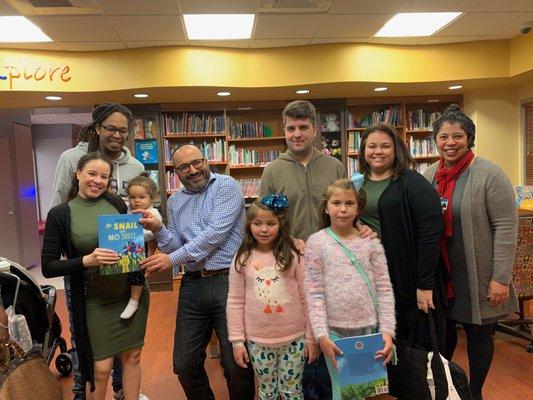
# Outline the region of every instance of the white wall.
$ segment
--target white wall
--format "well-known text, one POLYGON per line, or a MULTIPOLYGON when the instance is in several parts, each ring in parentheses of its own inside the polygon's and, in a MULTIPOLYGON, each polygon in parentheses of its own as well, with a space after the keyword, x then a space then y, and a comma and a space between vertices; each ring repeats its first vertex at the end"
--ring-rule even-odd
POLYGON ((59 124, 55 125, 32 125, 32 134, 35 159, 37 189, 38 195, 38 202, 40 213, 40 218, 44 220, 49 210, 52 199, 52 191, 54 175, 57 162, 61 153, 68 149, 72 148, 75 142, 73 138, 77 136, 78 127, 70 124, 59 124))

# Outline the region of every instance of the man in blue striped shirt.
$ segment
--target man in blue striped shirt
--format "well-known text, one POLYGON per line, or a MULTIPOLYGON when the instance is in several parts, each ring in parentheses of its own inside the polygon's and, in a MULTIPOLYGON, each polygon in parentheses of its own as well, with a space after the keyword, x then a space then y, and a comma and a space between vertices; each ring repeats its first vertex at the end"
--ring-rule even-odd
POLYGON ((232 346, 228 339, 225 311, 228 291, 228 273, 230 264, 242 241, 244 221, 244 198, 234 179, 228 176, 210 172, 206 161, 197 146, 185 145, 174 151, 173 158, 175 170, 184 187, 172 195, 168 200, 167 213, 167 228, 148 212, 144 212, 141 221, 145 228, 153 231, 159 247, 163 253, 152 255, 143 262, 143 267, 148 275, 155 272, 184 264, 186 272, 181 282, 175 335, 173 361, 174 369, 189 400, 215 400, 204 366, 207 345, 214 329, 220 342, 221 362, 227 383, 230 399, 249 400, 254 398, 254 383, 252 369, 238 367, 233 358, 232 346))

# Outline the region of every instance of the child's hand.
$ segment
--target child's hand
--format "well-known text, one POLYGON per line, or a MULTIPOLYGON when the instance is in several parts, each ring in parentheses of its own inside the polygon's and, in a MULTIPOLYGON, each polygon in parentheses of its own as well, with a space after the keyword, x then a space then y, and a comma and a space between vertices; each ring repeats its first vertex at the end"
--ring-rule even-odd
POLYGON ((380 358, 384 358, 383 366, 384 365, 385 366, 391 360, 392 356, 393 342, 392 337, 389 333, 383 332, 382 334, 383 338, 384 346, 382 350, 377 350, 375 359, 380 358))
POLYGON ((305 342, 305 348, 304 352, 305 356, 308 360, 309 364, 313 363, 319 357, 320 353, 320 346, 317 344, 313 343, 309 343, 305 342))
POLYGON ((248 368, 249 358, 248 353, 246 347, 242 346, 244 347, 241 347, 233 348, 233 353, 235 361, 240 367, 244 368, 248 368))
POLYGON ((335 355, 337 354, 339 355, 343 355, 343 353, 334 343, 329 337, 325 336, 324 336, 319 339, 319 344, 321 349, 324 354, 330 358, 335 368, 337 368, 337 364, 335 355))
POLYGON ((143 228, 151 231, 154 232, 159 229, 162 225, 162 222, 157 218, 149 211, 145 210, 132 210, 133 215, 141 212, 142 216, 139 221, 143 227, 143 228))

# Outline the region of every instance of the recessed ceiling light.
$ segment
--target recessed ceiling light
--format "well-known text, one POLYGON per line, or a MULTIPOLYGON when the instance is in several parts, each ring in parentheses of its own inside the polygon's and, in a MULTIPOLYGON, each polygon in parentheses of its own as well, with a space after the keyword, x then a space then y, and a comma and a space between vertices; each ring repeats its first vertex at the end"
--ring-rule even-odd
POLYGON ((306 94, 310 93, 310 90, 306 89, 299 89, 301 90, 296 90, 296 94, 306 94))
POLYGON ((218 92, 217 95, 220 96, 230 96, 231 94, 231 92, 227 91, 220 91, 222 92, 218 92))
POLYGON ((448 89, 451 90, 457 90, 462 88, 464 86, 460 85, 451 85, 453 86, 449 86, 448 89))
POLYGON ((149 97, 149 95, 144 93, 139 93, 132 95, 136 98, 145 98, 149 97))
POLYGON ((463 14, 462 12, 428 12, 426 13, 399 13, 392 17, 375 35, 375 37, 403 37, 430 36, 463 14))
POLYGON ((388 87, 377 87, 373 89, 375 90, 373 91, 380 92, 387 91, 388 89, 388 87))
POLYGON ((43 33, 41 29, 24 17, 20 16, 0 16, 0 42, 6 43, 9 42, 50 42, 53 40, 43 33))
POLYGON ((188 40, 211 40, 250 39, 252 32, 254 22, 255 14, 183 14, 188 40))
POLYGON ((52 101, 58 101, 62 100, 62 97, 58 96, 46 96, 45 99, 52 101))

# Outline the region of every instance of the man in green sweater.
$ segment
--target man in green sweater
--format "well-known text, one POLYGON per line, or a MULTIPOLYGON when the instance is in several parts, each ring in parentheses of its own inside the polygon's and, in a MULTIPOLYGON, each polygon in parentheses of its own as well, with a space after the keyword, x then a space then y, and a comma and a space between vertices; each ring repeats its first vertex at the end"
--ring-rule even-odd
MULTIPOLYGON (((317 133, 316 113, 314 105, 306 100, 297 100, 288 104, 282 112, 284 131, 288 150, 265 168, 261 178, 260 191, 260 198, 270 193, 284 193, 289 199, 289 211, 293 237, 305 240, 312 234, 319 230, 318 209, 322 195, 330 184, 338 179, 346 177, 346 172, 342 163, 335 158, 322 153, 313 146, 317 133)), ((316 363, 306 365, 303 382, 304 390, 304 396, 306 400, 326 400, 331 399, 331 383, 323 355, 321 355, 316 363)))

